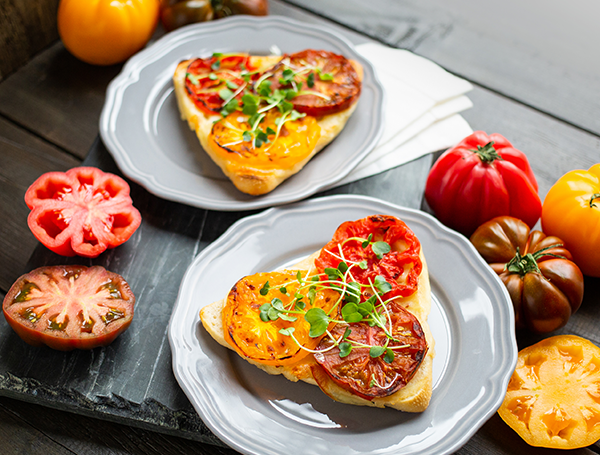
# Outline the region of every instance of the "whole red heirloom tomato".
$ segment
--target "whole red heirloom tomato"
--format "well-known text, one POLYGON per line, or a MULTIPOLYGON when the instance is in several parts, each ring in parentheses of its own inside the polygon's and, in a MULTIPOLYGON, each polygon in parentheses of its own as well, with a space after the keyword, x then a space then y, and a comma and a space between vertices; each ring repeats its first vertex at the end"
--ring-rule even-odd
POLYGON ((129 185, 122 178, 92 167, 77 167, 64 172, 50 172, 42 175, 30 186, 25 195, 25 201, 31 211, 28 217, 28 225, 35 237, 48 248, 58 254, 68 256, 96 257, 107 249, 115 247, 127 241, 139 226, 141 222, 141 214, 132 204, 129 185))
POLYGON ((600 277, 600 163, 591 167, 588 171, 582 170, 576 170, 569 172, 559 179, 551 188, 544 201, 542 212, 542 228, 546 232, 564 239, 566 247, 572 252, 575 261, 585 275, 600 277))
POLYGON ((158 23, 159 9, 159 0, 61 0, 58 11, 57 22, 59 34, 64 45, 70 53, 84 62, 96 65, 111 65, 124 61, 142 48, 149 41, 158 23))
POLYGON ((537 333, 547 333, 563 327, 580 306, 583 298, 584 283, 581 271, 573 261, 570 252, 565 248, 561 239, 553 236, 547 236, 539 230, 531 231, 525 223, 513 217, 499 216, 481 225, 473 234, 470 239, 474 246, 506 285, 514 306, 517 328, 526 328, 537 333))
POLYGON ((431 169, 426 183, 425 194, 427 202, 439 220, 446 225, 468 236, 481 224, 497 216, 508 215, 521 219, 532 228, 540 217, 542 205, 538 193, 538 185, 525 154, 513 147, 509 141, 499 134, 488 135, 481 131, 476 131, 452 148, 443 153, 431 169))
POLYGON ((3 313, 8 323, 23 340, 34 346, 46 345, 56 350, 89 349, 107 345, 130 326, 133 317, 135 298, 128 284, 122 277, 99 266, 90 267, 69 265, 40 267, 22 276, 12 285, 3 302, 3 313))

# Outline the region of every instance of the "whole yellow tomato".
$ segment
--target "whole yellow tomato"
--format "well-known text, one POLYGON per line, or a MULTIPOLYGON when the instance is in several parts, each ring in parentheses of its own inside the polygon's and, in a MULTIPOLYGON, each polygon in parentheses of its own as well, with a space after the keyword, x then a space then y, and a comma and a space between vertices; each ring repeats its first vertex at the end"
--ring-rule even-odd
POLYGON ((159 0, 61 0, 58 11, 58 31, 65 47, 76 57, 85 62, 96 65, 109 65, 122 62, 141 49, 148 41, 152 35, 157 25, 159 10, 159 0))
POLYGON ((560 178, 552 187, 544 200, 542 212, 542 226, 544 233, 561 238, 572 255, 574 261, 585 275, 600 277, 600 163, 591 167, 588 171, 582 170, 576 170, 569 172, 560 178))

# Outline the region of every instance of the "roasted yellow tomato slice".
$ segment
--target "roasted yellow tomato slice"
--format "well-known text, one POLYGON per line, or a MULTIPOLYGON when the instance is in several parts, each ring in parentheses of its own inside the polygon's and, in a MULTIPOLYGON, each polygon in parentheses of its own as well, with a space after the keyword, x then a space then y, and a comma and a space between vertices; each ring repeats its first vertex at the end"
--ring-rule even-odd
POLYGON ((320 137, 321 129, 314 117, 306 116, 297 119, 293 114, 282 114, 276 108, 254 119, 238 112, 233 113, 214 124, 209 139, 217 147, 212 148, 223 157, 231 171, 247 166, 257 169, 290 169, 309 157, 313 151, 320 137), (255 120, 251 125, 250 120, 255 120))
POLYGON ((334 309, 339 297, 339 292, 326 288, 315 291, 314 298, 309 297, 310 283, 301 285, 297 279, 297 271, 286 271, 281 272, 261 273, 245 277, 238 281, 229 293, 223 313, 223 322, 225 339, 242 357, 268 365, 288 365, 296 362, 306 356, 309 352, 298 345, 314 350, 324 335, 315 338, 309 337, 310 325, 304 318, 304 312, 312 308, 320 308, 327 312, 334 309), (281 329, 293 329, 291 337, 280 333, 281 329))
POLYGON ((509 383, 507 393, 503 403, 498 411, 500 417, 530 445, 540 447, 566 449, 586 447, 600 439, 600 349, 588 340, 572 335, 558 335, 544 340, 519 352, 517 365, 509 383))

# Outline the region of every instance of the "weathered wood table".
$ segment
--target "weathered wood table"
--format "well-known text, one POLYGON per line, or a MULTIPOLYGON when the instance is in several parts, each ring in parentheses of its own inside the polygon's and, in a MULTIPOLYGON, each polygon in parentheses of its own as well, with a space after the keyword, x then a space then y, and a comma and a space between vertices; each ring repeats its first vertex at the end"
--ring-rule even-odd
MULTIPOLYGON (((375 40, 423 55, 474 84, 475 88, 469 95, 475 106, 463 115, 474 129, 501 133, 527 154, 538 180, 542 199, 556 179, 569 170, 588 167, 600 161, 600 31, 595 23, 600 7, 594 0, 574 2, 478 2, 474 0, 407 0, 402 2, 390 0, 271 0, 271 13, 329 26, 356 43, 375 40)), ((234 454, 233 450, 218 445, 218 441, 203 425, 174 380, 165 329, 181 277, 194 256, 246 213, 206 211, 159 199, 132 182, 132 195, 145 220, 137 239, 143 242, 143 255, 126 246, 118 255, 108 254, 88 263, 98 263, 120 273, 148 277, 145 283, 137 283, 138 304, 157 332, 147 341, 152 351, 132 349, 126 356, 100 352, 66 354, 25 346, 1 319, 0 325, 0 453, 15 454, 121 453, 144 454, 234 454), (146 382, 127 365, 149 366, 146 382), (126 257, 138 254, 136 267, 127 263, 126 257)), ((56 257, 39 245, 25 224, 28 210, 23 201, 25 190, 42 172, 67 169, 83 163, 119 173, 118 168, 97 136, 99 117, 108 83, 120 70, 120 66, 97 68, 78 62, 57 41, 0 83, 0 296, 4 296, 15 279, 28 269, 46 263, 72 263, 78 261, 56 257)), ((390 171, 325 193, 368 194, 413 209, 422 207, 423 188, 433 157, 427 156, 390 171)), ((495 415, 456 453, 465 454, 540 454, 552 451, 529 447, 495 415)), ((575 333, 600 345, 600 280, 587 278, 583 307, 559 333, 575 333)), ((518 334, 520 348, 542 338, 518 334)), ((599 444, 575 453, 600 453, 599 444)), ((141 327, 132 328, 130 336, 141 336, 141 327)))

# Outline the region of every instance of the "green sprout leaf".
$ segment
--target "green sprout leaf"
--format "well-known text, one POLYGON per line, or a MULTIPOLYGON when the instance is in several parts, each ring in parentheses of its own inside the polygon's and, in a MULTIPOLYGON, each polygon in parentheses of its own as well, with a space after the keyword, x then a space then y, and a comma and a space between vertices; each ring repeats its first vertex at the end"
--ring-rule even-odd
POLYGON ((289 118, 290 118, 291 121, 293 121, 297 120, 306 116, 306 114, 305 113, 301 113, 295 110, 292 110, 289 118))
POLYGON ((382 355, 386 352, 386 347, 382 346, 372 346, 370 349, 369 353, 370 357, 375 358, 376 358, 382 355))
POLYGON ((393 362, 395 357, 393 350, 391 348, 387 348, 383 360, 388 364, 393 362))
POLYGON ((343 279, 343 275, 341 271, 339 270, 340 269, 328 267, 324 269, 324 271, 327 275, 329 279, 330 280, 334 280, 343 279))
POLYGON ((364 302, 359 304, 358 303, 357 310, 363 317, 366 317, 370 315, 374 310, 374 306, 372 302, 368 300, 364 302))
POLYGON ((319 72, 319 79, 322 81, 333 81, 333 75, 329 73, 323 73, 319 72))
POLYGON ((310 325, 309 335, 312 339, 320 336, 324 334, 327 329, 329 322, 329 318, 322 308, 311 308, 305 313, 304 318, 310 325))
POLYGON ((368 264, 366 260, 363 260, 358 263, 359 268, 363 269, 361 270, 366 270, 368 268, 368 264))
POLYGON ((284 311, 285 309, 283 305, 283 303, 278 297, 272 299, 271 304, 273 307, 274 308, 280 311, 284 311))
POLYGON ((214 81, 218 79, 218 76, 216 74, 212 73, 210 73, 208 77, 209 77, 210 80, 214 81))
POLYGON ((382 295, 383 295, 392 290, 392 287, 390 283, 388 283, 382 275, 377 275, 375 278, 375 283, 374 281, 375 286, 379 291, 382 295))
POLYGON ((345 274, 348 269, 349 268, 347 263, 343 261, 342 261, 338 264, 337 269, 343 274, 345 274))
POLYGON ((230 89, 236 91, 239 87, 238 85, 231 81, 226 81, 226 86, 230 89))
POLYGON ((279 330, 279 333, 285 336, 291 336, 295 329, 294 327, 290 327, 288 328, 284 328, 279 330))
POLYGON ((341 313, 344 320, 349 323, 358 322, 362 320, 363 318, 362 314, 358 312, 358 306, 354 303, 348 303, 342 307, 341 313))
MULTIPOLYGON (((247 142, 251 142, 252 140, 252 133, 251 135, 250 131, 247 130, 245 131, 244 131, 242 136, 243 140, 243 141, 247 142)), ((261 290, 262 292, 262 289, 261 290)))
POLYGON ((315 74, 311 72, 308 76, 307 79, 307 86, 310 88, 314 87, 314 84, 315 74))
POLYGON ((360 300, 360 284, 355 282, 351 282, 347 283, 347 291, 345 295, 345 301, 351 303, 358 304, 360 300))
POLYGON ((383 241, 379 241, 372 244, 372 249, 378 259, 382 259, 384 254, 390 253, 391 249, 391 248, 389 244, 383 241))
POLYGON ((264 303, 260 308, 260 315, 259 313, 260 318, 263 322, 267 322, 271 320, 270 319, 268 312, 272 307, 269 303, 264 303))
POLYGON ((233 92, 227 88, 222 88, 224 89, 219 90, 218 94, 221 99, 223 100, 227 100, 233 97, 233 92))
POLYGON ((315 286, 311 286, 308 291, 307 296, 312 307, 313 305, 314 307, 314 302, 316 295, 316 288, 315 286))
POLYGON ((268 279, 259 291, 260 295, 265 296, 267 295, 270 289, 270 285, 268 279))
POLYGON ((339 346, 339 354, 340 358, 342 358, 346 357, 351 353, 352 347, 351 343, 347 342, 341 342, 339 346))
POLYGON ((368 238, 364 241, 363 241, 361 245, 363 249, 368 247, 371 242, 373 235, 371 234, 369 234, 368 238))

